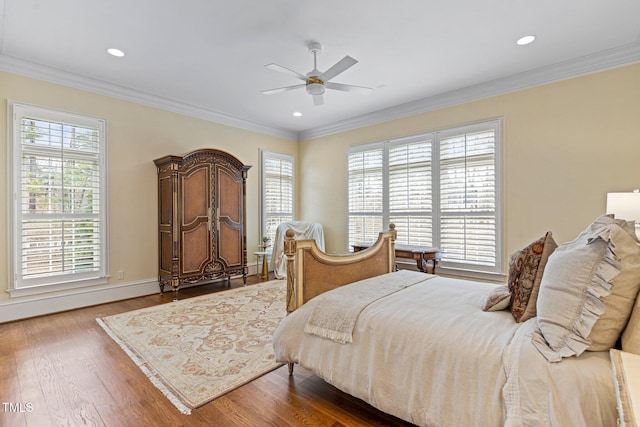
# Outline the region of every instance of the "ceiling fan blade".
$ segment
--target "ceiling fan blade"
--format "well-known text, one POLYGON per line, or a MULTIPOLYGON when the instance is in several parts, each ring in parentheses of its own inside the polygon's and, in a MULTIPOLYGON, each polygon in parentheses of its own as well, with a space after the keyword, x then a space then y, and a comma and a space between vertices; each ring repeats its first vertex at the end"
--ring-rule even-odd
POLYGON ((353 92, 368 95, 374 90, 372 88, 359 86, 342 84, 330 82, 324 84, 326 88, 348 92, 353 92))
POLYGON ((321 94, 317 95, 313 95, 313 99, 314 103, 315 106, 319 106, 324 104, 323 95, 321 94))
POLYGON ((270 63, 272 64, 265 65, 265 68, 291 75, 297 78, 306 82, 307 81, 307 77, 297 72, 283 66, 274 63, 270 63))
POLYGON ((348 55, 334 65, 319 76, 318 76, 320 80, 326 82, 330 80, 354 65, 359 62, 348 55))
POLYGON ((267 90, 263 90, 262 93, 266 95, 270 95, 284 92, 301 88, 305 88, 306 84, 298 84, 300 85, 296 85, 278 88, 267 90))

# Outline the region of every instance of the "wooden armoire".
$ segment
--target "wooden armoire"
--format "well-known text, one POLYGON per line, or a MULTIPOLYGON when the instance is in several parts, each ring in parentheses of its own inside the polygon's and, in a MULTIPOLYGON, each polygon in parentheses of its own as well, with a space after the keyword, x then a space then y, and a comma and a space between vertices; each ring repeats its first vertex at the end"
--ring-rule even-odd
POLYGON ((223 151, 212 149, 200 149, 182 156, 167 156, 154 160, 158 170, 159 232, 159 284, 161 293, 167 284, 177 291, 182 286, 209 282, 216 279, 242 275, 245 285, 247 274, 246 234, 246 183, 247 173, 251 166, 245 166, 237 158, 223 151))

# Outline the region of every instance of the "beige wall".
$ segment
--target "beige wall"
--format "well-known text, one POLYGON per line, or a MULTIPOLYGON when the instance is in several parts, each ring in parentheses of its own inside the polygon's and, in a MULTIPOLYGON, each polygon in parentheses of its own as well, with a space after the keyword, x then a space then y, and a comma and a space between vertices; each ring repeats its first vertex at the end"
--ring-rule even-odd
MULTIPOLYGON (((228 151, 253 168, 248 172, 248 248, 250 255, 258 244, 259 149, 296 154, 298 209, 300 219, 318 221, 324 225, 327 250, 334 253, 346 251, 346 151, 348 146, 413 134, 496 117, 504 117, 505 199, 505 228, 506 256, 551 229, 558 242, 569 240, 605 209, 607 191, 627 191, 640 185, 640 64, 620 68, 413 116, 300 143, 263 135, 7 73, 0 73, 0 128, 7 130, 7 99, 106 118, 108 123, 110 230, 110 272, 124 270, 126 283, 151 279, 157 276, 156 197, 156 172, 152 160, 167 154, 183 154, 195 148, 210 147, 228 151)), ((7 193, 6 172, 0 175, 0 222, 4 231, 0 233, 0 301, 7 300, 7 193)), ((0 131, 0 165, 7 165, 7 134, 0 131)), ((112 277, 110 284, 123 283, 112 277)))
POLYGON ((327 251, 342 252, 346 250, 346 151, 349 146, 428 131, 498 117, 504 117, 504 146, 505 228, 506 256, 550 230, 559 243, 572 238, 605 210, 606 193, 612 191, 629 191, 640 186, 640 64, 628 66, 447 108, 304 142, 300 146, 301 192, 300 206, 302 217, 324 223, 327 251))
MULTIPOLYGON (((198 148, 216 148, 231 153, 244 163, 253 166, 249 172, 247 184, 247 238, 249 255, 257 249, 259 235, 259 150, 263 149, 297 155, 298 143, 291 141, 255 133, 136 104, 19 76, 0 72, 0 129, 7 130, 7 99, 99 117, 107 119, 109 184, 109 270, 114 277, 116 271, 123 270, 125 274, 123 282, 112 277, 110 283, 115 284, 157 278, 157 196, 156 171, 153 159, 169 154, 181 155, 198 148)), ((0 222, 3 230, 0 234, 0 301, 8 299, 7 288, 7 192, 6 171, 7 159, 7 133, 3 130, 0 134, 0 163, 3 171, 0 175, 0 199, 3 207, 0 211, 0 222)))

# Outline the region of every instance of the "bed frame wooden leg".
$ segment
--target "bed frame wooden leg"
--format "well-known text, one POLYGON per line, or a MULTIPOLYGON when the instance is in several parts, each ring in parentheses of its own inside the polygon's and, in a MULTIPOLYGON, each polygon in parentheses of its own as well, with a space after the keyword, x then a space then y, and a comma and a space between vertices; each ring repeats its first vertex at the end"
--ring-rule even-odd
POLYGON ((287 366, 288 366, 288 370, 289 376, 292 376, 293 374, 294 364, 292 363, 288 363, 287 366))

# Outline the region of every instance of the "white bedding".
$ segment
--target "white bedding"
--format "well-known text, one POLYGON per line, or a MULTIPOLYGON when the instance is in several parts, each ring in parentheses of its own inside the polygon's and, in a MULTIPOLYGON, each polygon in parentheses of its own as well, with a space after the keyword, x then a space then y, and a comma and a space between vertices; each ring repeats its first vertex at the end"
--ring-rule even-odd
MULTIPOLYGON (((326 292, 316 297, 318 301, 314 304, 305 328, 305 333, 312 334, 322 337, 331 339, 340 343, 351 343, 353 339, 352 335, 357 320, 362 310, 375 301, 405 288, 420 283, 424 283, 425 275, 418 275, 406 270, 396 272, 385 274, 335 289, 333 292, 326 292)), ((430 275, 426 278, 432 278, 437 277, 430 275)))
POLYGON ((614 426, 616 421, 615 393, 608 352, 591 353, 550 365, 531 344, 530 334, 535 327, 535 318, 517 325, 509 311, 485 312, 481 310, 489 291, 496 285, 424 275, 426 281, 394 293, 370 304, 361 313, 356 323, 352 343, 344 344, 302 332, 317 299, 312 300, 289 315, 279 326, 274 335, 274 347, 277 361, 297 363, 344 391, 366 401, 381 410, 416 424, 430 426, 614 426))

